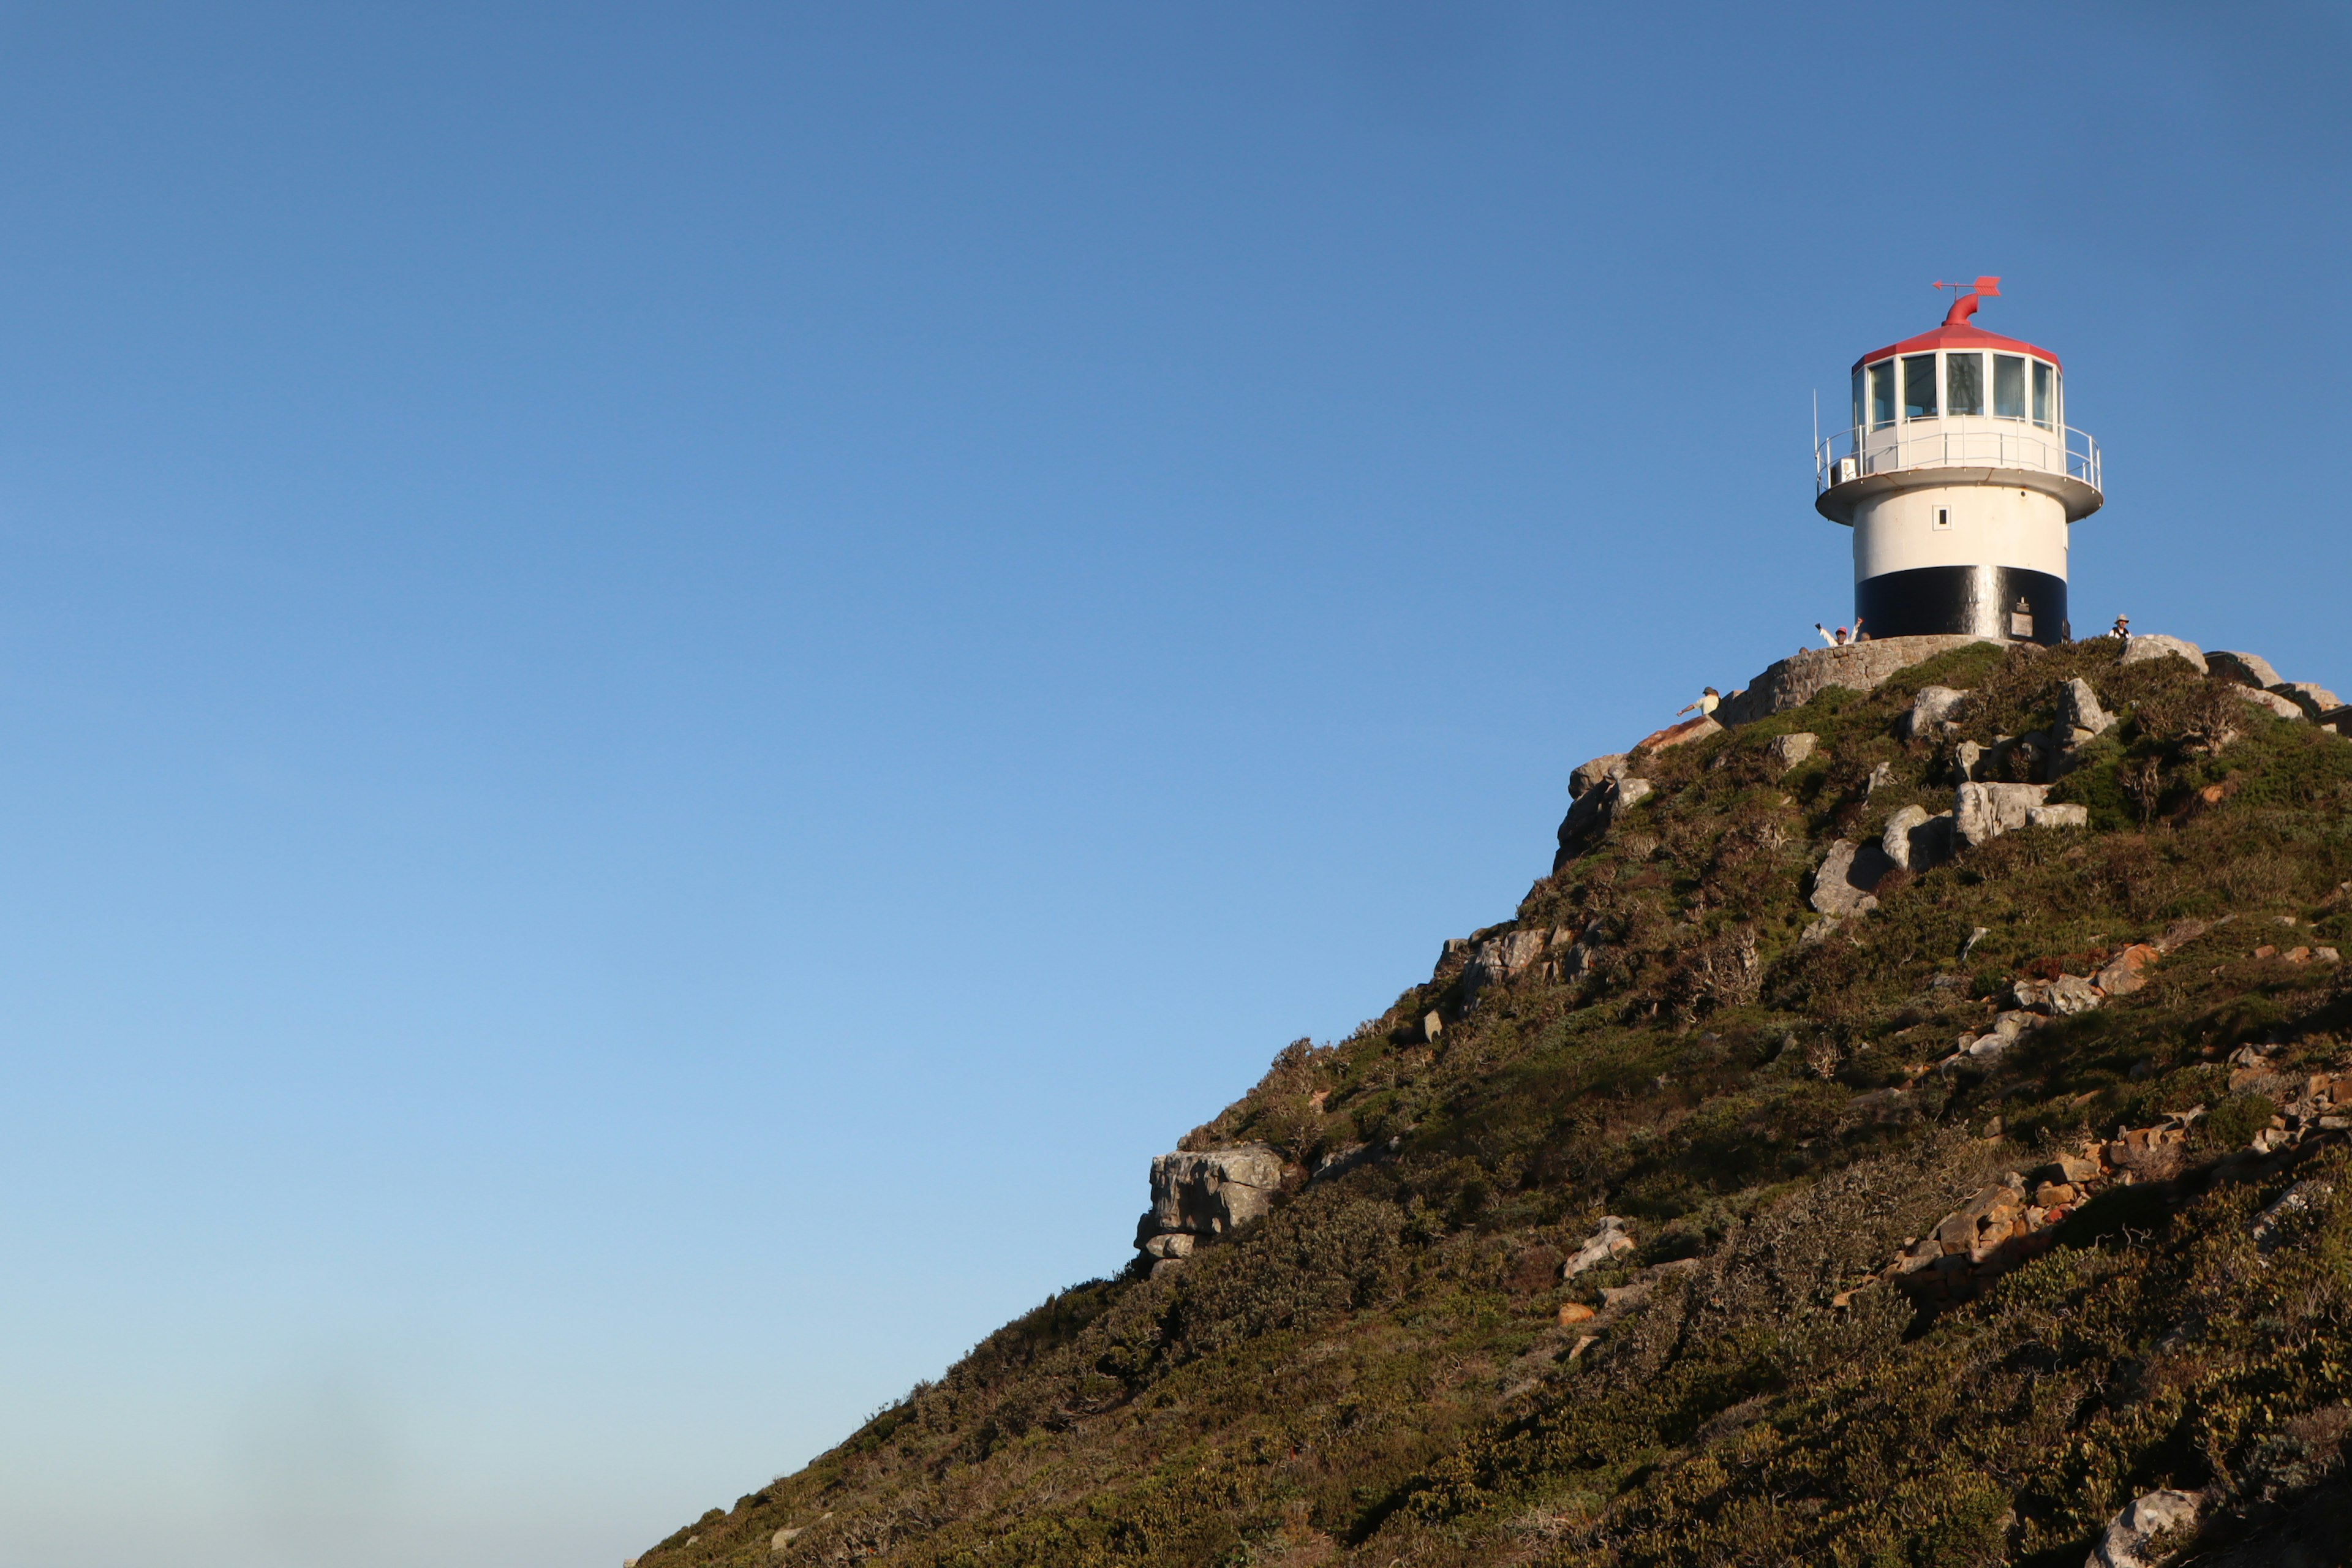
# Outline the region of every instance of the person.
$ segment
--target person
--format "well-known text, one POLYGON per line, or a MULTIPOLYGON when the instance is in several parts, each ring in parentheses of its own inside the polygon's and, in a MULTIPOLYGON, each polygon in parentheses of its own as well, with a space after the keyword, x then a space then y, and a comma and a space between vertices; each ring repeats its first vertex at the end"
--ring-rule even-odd
POLYGON ((2127 616, 2118 614, 2109 635, 2127 642, 2131 637, 2127 616))
POLYGON ((1849 640, 1849 633, 1847 628, 1842 626, 1833 634, 1821 624, 1816 622, 1816 630, 1822 637, 1825 643, 1831 647, 1845 647, 1849 640))
POLYGON ((1857 616, 1853 630, 1853 641, 1858 643, 1868 639, 1863 628, 1864 624, 1863 617, 1857 616))
POLYGON ((1701 716, 1711 716, 1720 702, 1720 694, 1711 686, 1706 686, 1699 699, 1677 711, 1676 717, 1696 710, 1701 716))

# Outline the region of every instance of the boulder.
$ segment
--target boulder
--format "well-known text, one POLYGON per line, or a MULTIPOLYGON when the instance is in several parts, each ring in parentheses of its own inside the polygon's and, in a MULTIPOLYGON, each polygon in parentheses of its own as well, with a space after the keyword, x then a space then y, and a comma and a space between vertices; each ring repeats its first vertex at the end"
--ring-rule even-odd
POLYGON ((1591 759, 1573 769, 1570 776, 1569 788, 1572 799, 1579 799, 1605 778, 1624 776, 1627 753, 1610 753, 1591 759))
POLYGON ((2129 994, 2146 985, 2145 971, 2155 964, 2161 956, 2158 949, 2149 944, 2140 943, 2128 946, 2112 959, 2092 977, 2092 982, 2109 996, 2129 994))
POLYGON ((1192 1248, 1151 1247, 1155 1237, 1181 1235, 1187 1237, 1222 1237, 1266 1214, 1280 1188, 1284 1167, 1282 1157, 1267 1144, 1255 1143, 1205 1151, 1171 1152, 1154 1158, 1150 1169, 1152 1208, 1139 1222, 1137 1247, 1159 1259, 1183 1256, 1192 1248))
POLYGON ((2121 663, 2127 664, 2173 657, 2180 658, 2202 673, 2208 673, 2208 662, 2198 646, 2179 638, 2159 634, 2134 634, 2127 638, 2120 658, 2121 663))
POLYGON ((2210 674, 2260 690, 2266 690, 2283 682, 2273 668, 2260 656, 2243 652, 2216 651, 2206 655, 2206 665, 2210 674))
POLYGON ((1654 753, 1685 743, 1724 732, 1724 727, 1709 715, 1703 714, 1654 731, 1637 743, 1636 750, 1654 753))
POLYGON ((1776 772, 1784 773, 1811 757, 1818 746, 1818 737, 1811 732, 1794 732, 1775 737, 1767 744, 1766 754, 1776 772))
POLYGON ((2094 689, 2087 681, 2075 678, 2066 681, 2059 688, 2057 704, 2057 737, 2066 744, 2078 745, 2104 731, 2115 722, 2113 717, 2105 711, 2094 689))
POLYGON ((1969 690, 1933 685, 1920 689, 1903 724, 1905 736, 1914 739, 1928 739, 1938 732, 1938 727, 1948 720, 1951 712, 1970 694, 1969 690))
POLYGON ((2271 688, 2272 693, 2295 703, 2307 718, 2317 721, 2326 718, 2344 706, 2340 697, 2325 688, 2310 682, 2284 682, 2271 688))
POLYGON ((2088 808, 2077 803, 2030 806, 2027 812, 2027 826, 2054 828, 2084 827, 2088 826, 2088 808))
POLYGON ((2027 826, 2030 811, 2043 805, 2049 785, 1964 782, 1955 786, 1954 831, 1956 844, 1962 848, 1974 848, 2006 832, 2027 826))
POLYGON ((1636 1243, 1624 1227, 1626 1223, 1617 1215, 1603 1215, 1598 1231, 1584 1241, 1577 1252, 1562 1265, 1562 1278, 1571 1279, 1581 1273, 1633 1249, 1636 1243))
POLYGON ((1949 812, 1930 816, 1923 807, 1906 805, 1891 816, 1882 837, 1880 848, 1892 865, 1919 873, 1951 858, 1954 818, 1949 812))
POLYGON ((2236 694, 2253 705, 2264 708, 2282 719, 2299 720, 2305 718, 2305 710, 2296 702, 2270 691, 2239 684, 2233 688, 2236 694))
POLYGON ((1724 700, 1714 714, 1718 722, 1734 727, 1799 708, 1832 686, 1864 692, 1874 690, 1896 672, 1949 649, 1998 639, 1967 635, 1939 635, 1873 639, 1842 647, 1808 649, 1771 665, 1742 691, 1724 700))
POLYGON ((1878 901, 1870 894, 1893 864, 1878 844, 1859 845, 1843 838, 1833 843, 1815 876, 1811 905, 1822 914, 1840 918, 1876 910, 1878 901))
POLYGON ((2085 1568, 2156 1568, 2168 1554, 2167 1548, 2184 1543, 2202 1513, 2202 1500, 2197 1494, 2167 1489, 2142 1495, 2116 1515, 2085 1562, 2085 1568))

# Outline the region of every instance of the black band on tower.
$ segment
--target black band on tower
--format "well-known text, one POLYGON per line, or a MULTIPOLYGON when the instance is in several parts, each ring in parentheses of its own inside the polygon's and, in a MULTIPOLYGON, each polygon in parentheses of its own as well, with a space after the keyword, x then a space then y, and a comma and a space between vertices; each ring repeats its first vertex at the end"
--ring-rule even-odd
POLYGON ((2063 579, 2043 573, 2000 565, 1929 567, 1888 573, 1856 584, 1855 607, 1864 630, 1873 637, 1970 634, 2048 644, 2065 640, 2068 635, 2067 584, 2063 579))

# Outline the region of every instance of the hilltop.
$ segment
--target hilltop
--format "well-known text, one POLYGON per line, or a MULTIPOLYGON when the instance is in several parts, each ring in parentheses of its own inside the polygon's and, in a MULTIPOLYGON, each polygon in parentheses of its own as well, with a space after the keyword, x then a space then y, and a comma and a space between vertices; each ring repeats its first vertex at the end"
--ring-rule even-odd
POLYGON ((1133 1265, 1051 1297, 805 1468, 711 1511, 645 1553, 641 1568, 764 1564, 1055 1565, 1919 1564, 2336 1563, 2352 1530, 2340 1446, 2352 1420, 2352 739, 2331 695, 2165 638, 2045 647, 1957 642, 1782 662, 1710 720, 1580 769, 1555 867, 1501 923, 1447 944, 1434 970, 1339 1044, 1288 1046, 1259 1083, 1160 1160, 1133 1265))

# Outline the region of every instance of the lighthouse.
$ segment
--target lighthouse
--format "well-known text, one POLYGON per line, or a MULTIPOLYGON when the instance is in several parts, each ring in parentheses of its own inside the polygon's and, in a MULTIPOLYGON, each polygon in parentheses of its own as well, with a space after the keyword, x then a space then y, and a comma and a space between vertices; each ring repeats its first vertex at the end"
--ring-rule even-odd
POLYGON ((1851 427, 1821 441, 1816 449, 1817 510, 1853 530, 1856 616, 1872 637, 1961 633, 2048 644, 2068 637, 2068 528, 2102 506, 2096 444, 2065 424, 2063 368, 2057 356, 2046 349, 1985 331, 1972 322, 1983 301, 1999 294, 1999 278, 1980 276, 1932 331, 1863 355, 1852 368, 1851 427))

